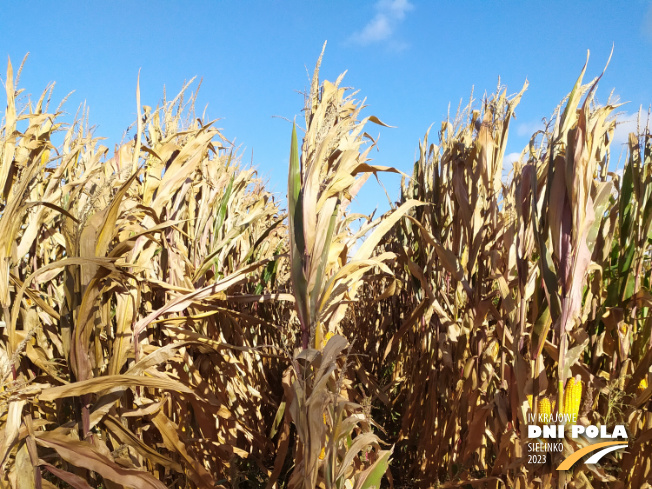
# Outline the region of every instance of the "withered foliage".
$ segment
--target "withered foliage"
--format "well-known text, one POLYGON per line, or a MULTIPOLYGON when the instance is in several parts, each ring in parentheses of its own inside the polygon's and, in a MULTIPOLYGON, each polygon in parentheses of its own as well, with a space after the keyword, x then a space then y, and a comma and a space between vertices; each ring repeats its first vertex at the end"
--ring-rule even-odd
POLYGON ((501 85, 493 96, 470 102, 453 119, 442 122, 434 144, 429 131, 422 140, 412 176, 403 175, 400 200, 378 218, 349 213, 349 205, 369 176, 397 170, 372 164, 368 154, 375 145, 364 126, 383 123, 374 116, 361 117, 364 106, 340 82, 319 82, 319 62, 306 99, 304 138, 291 131, 287 214, 212 122, 197 116, 187 85, 177 97, 154 108, 139 104, 134 138, 109 153, 81 117, 66 125, 60 108, 50 111, 51 86, 35 102, 24 98, 9 63, 5 83, 7 102, 0 138, 0 488, 172 488, 263 487, 365 489, 373 487, 600 488, 649 487, 652 478, 651 349, 652 140, 647 128, 629 136, 623 172, 613 172, 617 160, 611 156, 618 104, 595 102, 596 79, 584 85, 585 66, 573 89, 506 174, 505 151, 514 112, 528 85, 511 97, 501 85), (549 453, 546 464, 528 464, 526 420, 546 398, 557 413, 564 409, 564 389, 569 378, 583 381, 579 423, 628 427, 630 445, 594 466, 579 463, 568 473, 554 470, 563 458, 590 441, 564 439, 564 453, 549 453))

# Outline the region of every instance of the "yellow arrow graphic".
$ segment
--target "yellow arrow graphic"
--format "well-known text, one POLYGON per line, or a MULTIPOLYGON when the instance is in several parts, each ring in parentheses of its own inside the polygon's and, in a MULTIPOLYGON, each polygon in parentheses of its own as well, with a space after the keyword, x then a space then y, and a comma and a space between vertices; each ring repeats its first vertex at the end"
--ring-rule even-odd
POLYGON ((617 445, 623 445, 623 441, 616 441, 612 442, 603 442, 590 445, 583 448, 575 452, 567 458, 558 466, 557 470, 567 470, 571 468, 575 462, 576 462, 585 455, 592 452, 605 447, 617 445))

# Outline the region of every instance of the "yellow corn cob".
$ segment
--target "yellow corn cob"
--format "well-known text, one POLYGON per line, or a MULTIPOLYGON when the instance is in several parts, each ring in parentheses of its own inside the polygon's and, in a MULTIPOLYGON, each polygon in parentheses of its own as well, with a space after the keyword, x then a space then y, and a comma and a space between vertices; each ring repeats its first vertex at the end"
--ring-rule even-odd
POLYGON ((583 391, 583 385, 581 379, 576 379, 573 388, 573 392, 571 397, 572 401, 573 414, 578 416, 580 410, 583 391))
POLYGON ((324 348, 328 342, 334 335, 334 333, 329 331, 330 332, 327 332, 322 342, 322 348, 324 348))
POLYGON ((570 377, 567 382, 564 394, 564 399, 563 414, 568 414, 575 418, 579 414, 579 410, 581 402, 582 392, 582 384, 581 380, 570 377))
POLYGON ((499 343, 495 340, 492 340, 490 344, 488 346, 486 351, 489 356, 492 360, 496 360, 500 349, 499 343))
MULTIPOLYGON (((319 457, 320 460, 323 460, 325 457, 325 447, 322 447, 319 457)), ((323 420, 325 425, 327 426, 327 416, 325 412, 323 415, 323 420)), ((332 336, 332 333, 329 332, 326 336, 327 336, 327 339, 322 343, 326 344, 329 338, 329 335, 332 336)), ((326 437, 326 443, 328 443, 328 434, 326 437)))
POLYGON ((638 387, 637 389, 639 394, 643 392, 647 389, 648 385, 646 378, 643 378, 639 383, 638 387))
POLYGON ((572 409, 572 389, 575 381, 574 377, 570 377, 567 381, 565 388, 563 400, 564 400, 563 404, 562 413, 567 415, 572 409))
POLYGON ((550 400, 546 397, 539 399, 538 406, 538 413, 539 419, 545 422, 551 416, 552 412, 550 400))

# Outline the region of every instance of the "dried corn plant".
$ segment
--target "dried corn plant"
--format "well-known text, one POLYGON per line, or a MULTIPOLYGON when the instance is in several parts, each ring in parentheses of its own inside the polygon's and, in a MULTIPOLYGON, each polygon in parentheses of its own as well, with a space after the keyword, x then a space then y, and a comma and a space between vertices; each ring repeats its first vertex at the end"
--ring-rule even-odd
POLYGON ((4 191, 2 198, 2 322, 2 437, 0 444, 3 484, 15 487, 55 487, 63 481, 74 487, 216 487, 232 473, 231 463, 244 458, 260 465, 272 446, 265 438, 265 419, 272 416, 274 376, 280 377, 278 316, 291 296, 278 293, 276 278, 280 257, 285 251, 283 215, 252 169, 241 169, 233 150, 214 126, 193 116, 194 96, 184 104, 184 93, 154 109, 140 106, 135 139, 117 148, 112 159, 80 120, 67 128, 59 122, 61 111, 47 112, 51 90, 46 90, 36 104, 29 102, 19 112, 11 63, 5 84, 8 104, 2 132, 0 169, 4 191), (52 135, 63 130, 63 146, 55 149, 52 135), (272 295, 281 306, 266 307, 272 295))
POLYGON ((305 135, 291 134, 287 216, 252 168, 243 167, 235 150, 211 121, 196 116, 189 83, 177 97, 154 108, 139 103, 133 137, 110 154, 88 127, 84 111, 68 125, 60 107, 50 111, 51 86, 33 103, 20 92, 10 63, 5 82, 7 106, 0 136, 0 376, 0 488, 190 488, 237 487, 344 488, 398 487, 577 488, 648 487, 652 479, 651 350, 652 139, 647 127, 629 137, 623 173, 615 172, 611 151, 618 104, 595 102, 597 79, 584 85, 585 66, 574 87, 505 176, 505 155, 510 125, 527 85, 510 97, 500 83, 494 95, 470 102, 440 126, 436 145, 427 131, 411 176, 403 179, 400 199, 390 212, 375 219, 350 213, 349 205, 369 176, 395 169, 373 165, 368 156, 375 144, 365 131, 366 123, 382 124, 376 117, 360 117, 365 104, 337 82, 320 82, 318 62, 305 105, 305 135), (556 413, 577 415, 581 424, 628 426, 630 446, 593 466, 580 463, 566 473, 554 470, 561 459, 588 441, 564 439, 564 452, 539 465, 527 464, 526 416, 556 413))
POLYGON ((463 487, 470 482, 476 487, 641 487, 650 477, 650 460, 647 376, 650 363, 645 345, 649 345, 648 303, 650 218, 649 209, 649 134, 630 135, 628 162, 622 177, 609 172, 610 148, 616 122, 610 115, 618 105, 593 103, 597 79, 583 86, 584 67, 577 83, 544 130, 534 135, 506 180, 501 172, 510 120, 525 88, 510 98, 500 86, 496 95, 483 100, 479 111, 471 100, 453 121, 443 122, 437 145, 429 143, 427 132, 411 179, 403 185, 401 203, 413 198, 423 202, 379 246, 399 256, 392 269, 402 288, 387 279, 368 284, 361 299, 363 303, 345 329, 367 357, 363 367, 379 381, 373 399, 379 407, 375 419, 384 426, 396 446, 394 458, 406 462, 393 475, 403 483, 422 486, 463 487), (550 454, 547 466, 527 465, 526 414, 537 412, 539 406, 579 416, 581 424, 628 425, 631 445, 636 447, 597 467, 579 464, 572 473, 555 472, 560 460, 586 441, 566 440, 563 455, 550 454))
MULTIPOLYGON (((351 231, 345 210, 362 185, 372 173, 397 170, 370 165, 367 156, 374 144, 361 151, 366 135, 362 130, 367 121, 381 123, 374 116, 358 121, 363 104, 345 95, 345 89, 340 87, 341 77, 333 84, 329 82, 319 83, 319 57, 306 107, 306 130, 300 157, 295 127, 292 134, 288 193, 292 283, 297 314, 301 327, 301 348, 287 374, 286 401, 290 415, 286 420, 286 426, 293 421, 299 441, 295 449, 295 467, 288 487, 312 488, 319 484, 329 488, 355 487, 366 488, 378 483, 386 469, 391 451, 380 449, 378 437, 372 432, 369 417, 355 401, 356 394, 344 386, 347 380, 341 364, 346 362, 346 355, 340 355, 348 344, 342 336, 334 335, 350 304, 356 300, 357 292, 371 272, 392 275, 385 262, 395 257, 390 253, 374 254, 377 243, 398 219, 416 205, 417 201, 409 201, 390 214, 366 224, 356 234, 351 231), (357 243, 359 247, 354 253, 351 248, 357 243)), ((287 438, 284 446, 281 455, 287 450, 287 438)))
MULTIPOLYGON (((412 178, 403 188, 403 200, 415 198, 426 203, 397 226, 395 234, 381 245, 398 255, 396 275, 401 279, 401 288, 386 282, 385 287, 369 291, 375 314, 365 310, 352 334, 369 336, 363 344, 372 364, 368 367, 381 382, 378 397, 386 406, 388 429, 400 442, 397 449, 409 463, 406 475, 426 485, 453 476, 463 464, 472 464, 483 444, 483 430, 477 431, 489 417, 492 398, 497 393, 494 379, 502 370, 498 353, 502 331, 487 320, 500 293, 495 284, 500 275, 501 254, 496 244, 504 239, 506 224, 500 201, 502 162, 510 117, 524 90, 509 100, 503 92, 483 104, 483 111, 473 111, 470 106, 452 122, 442 124, 439 146, 429 145, 427 133, 412 178), (368 328, 369 319, 375 321, 374 328, 368 328)), ((486 469, 486 462, 481 459, 477 462, 486 469)))

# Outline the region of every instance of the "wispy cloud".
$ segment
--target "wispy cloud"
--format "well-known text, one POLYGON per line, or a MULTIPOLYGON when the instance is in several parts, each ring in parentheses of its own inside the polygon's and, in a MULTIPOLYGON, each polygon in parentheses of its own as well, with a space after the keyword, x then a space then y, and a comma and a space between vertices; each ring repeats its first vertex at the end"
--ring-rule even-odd
MULTIPOLYGON (((637 133, 639 128, 639 113, 634 113, 632 114, 623 114, 618 117, 616 127, 611 145, 612 148, 616 148, 621 147, 627 144, 629 140, 629 133, 637 133)), ((645 128, 646 119, 644 114, 643 119, 640 123, 641 129, 645 128)))
POLYGON ((397 27, 405 18, 408 12, 415 7, 407 0, 379 0, 375 6, 376 15, 359 31, 354 33, 351 37, 351 41, 357 44, 364 46, 376 43, 385 42, 391 47, 401 49, 407 46, 404 42, 397 40, 394 35, 397 27))
POLYGON ((540 119, 535 121, 530 121, 519 123, 516 128, 516 133, 521 139, 526 137, 529 139, 535 132, 546 129, 544 123, 540 119))
POLYGON ((508 183, 511 178, 509 174, 512 170, 515 162, 519 161, 521 153, 517 152, 512 152, 514 153, 509 153, 504 156, 503 162, 502 179, 503 183, 508 183))

